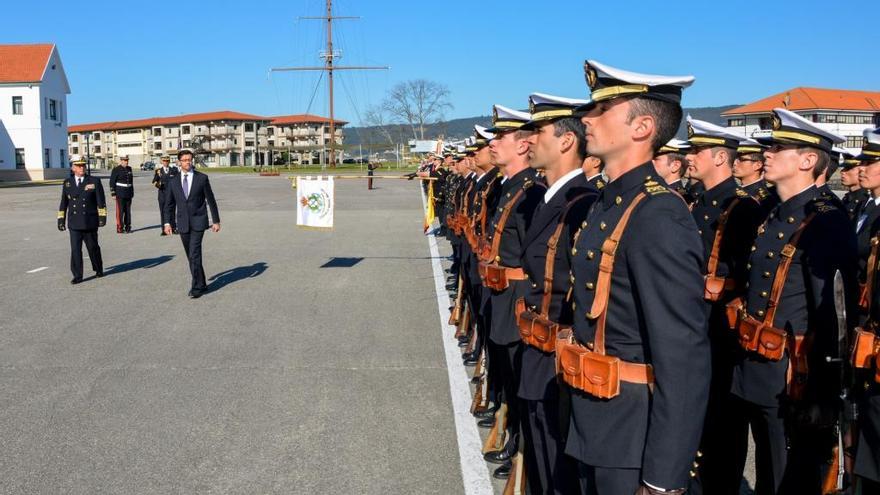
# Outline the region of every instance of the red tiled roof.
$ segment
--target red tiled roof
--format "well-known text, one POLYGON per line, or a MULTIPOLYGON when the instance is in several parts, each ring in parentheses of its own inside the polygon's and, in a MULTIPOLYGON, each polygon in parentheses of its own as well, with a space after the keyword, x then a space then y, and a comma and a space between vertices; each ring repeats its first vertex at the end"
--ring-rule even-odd
POLYGON ((196 123, 215 121, 242 121, 246 120, 253 121, 268 121, 269 119, 260 116, 231 111, 217 111, 204 113, 188 114, 170 117, 156 117, 136 120, 108 122, 76 125, 69 126, 68 133, 87 132, 102 130, 116 130, 138 128, 144 128, 161 125, 196 123))
POLYGON ((53 44, 24 44, 20 45, 0 45, 0 83, 40 82, 54 46, 53 44))
MULTIPOLYGON (((302 123, 329 123, 330 119, 314 115, 306 114, 270 117, 266 117, 230 111, 219 111, 203 113, 191 114, 169 117, 156 117, 144 119, 124 121, 117 121, 75 125, 69 126, 68 133, 76 133, 98 131, 107 131, 138 128, 145 128, 154 126, 219 121, 265 121, 275 125, 280 125, 302 123)), ((348 123, 337 119, 335 124, 344 125, 348 123)))
POLYGON ((806 110, 842 110, 875 112, 880 111, 880 92, 815 88, 798 87, 788 91, 776 94, 749 104, 726 111, 721 115, 736 115, 760 113, 770 113, 774 107, 787 107, 791 111, 806 110), (785 104, 787 98, 789 104, 785 104))
MULTIPOLYGON (((303 123, 331 123, 329 118, 308 114, 299 114, 297 115, 292 115, 271 117, 271 125, 281 125, 303 123)), ((337 119, 335 121, 336 125, 346 125, 348 122, 337 119)))

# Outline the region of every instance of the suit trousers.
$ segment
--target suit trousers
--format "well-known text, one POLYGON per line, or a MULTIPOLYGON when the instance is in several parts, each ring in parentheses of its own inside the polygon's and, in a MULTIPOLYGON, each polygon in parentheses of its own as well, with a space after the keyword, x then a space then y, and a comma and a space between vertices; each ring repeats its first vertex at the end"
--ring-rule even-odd
POLYGON ((116 200, 116 210, 117 232, 124 230, 129 232, 131 229, 131 208, 132 198, 121 198, 117 195, 116 200))
POLYGON ((192 279, 191 290, 205 290, 207 286, 202 261, 202 242, 205 231, 196 231, 192 230, 187 233, 181 233, 180 236, 188 260, 192 279))
POLYGON ((585 495, 630 495, 635 493, 641 484, 640 475, 640 469, 622 468, 608 468, 593 466, 575 461, 578 465, 578 476, 580 483, 581 493, 585 495))
POLYGON ((548 400, 521 400, 521 409, 523 414, 522 431, 524 439, 524 458, 528 481, 529 493, 538 495, 543 494, 565 495, 578 493, 577 474, 575 460, 564 454, 564 441, 561 425, 570 420, 560 409, 560 401, 556 398, 548 400))
POLYGON ((101 251, 98 242, 98 234, 97 230, 77 230, 69 229, 69 233, 71 248, 70 268, 74 278, 80 281, 83 277, 82 243, 85 243, 92 267, 96 273, 103 271, 103 265, 101 251))

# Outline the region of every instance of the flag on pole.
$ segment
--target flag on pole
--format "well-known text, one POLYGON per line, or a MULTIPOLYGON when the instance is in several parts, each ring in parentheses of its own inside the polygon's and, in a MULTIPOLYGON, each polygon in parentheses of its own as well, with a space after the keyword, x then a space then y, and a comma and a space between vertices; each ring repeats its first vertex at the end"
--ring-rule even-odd
POLYGON ((298 197, 297 208, 297 226, 302 228, 328 230, 333 229, 335 195, 334 194, 334 180, 332 176, 326 177, 296 177, 296 193, 298 197))
POLYGON ((427 232, 431 225, 435 217, 434 206, 433 181, 428 181, 427 205, 424 222, 424 232, 427 232))

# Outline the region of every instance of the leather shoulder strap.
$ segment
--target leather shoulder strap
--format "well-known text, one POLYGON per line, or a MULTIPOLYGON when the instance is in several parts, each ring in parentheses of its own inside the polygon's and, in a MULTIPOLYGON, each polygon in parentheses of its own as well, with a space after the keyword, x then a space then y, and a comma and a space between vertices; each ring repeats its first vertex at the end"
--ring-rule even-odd
POLYGON ((611 277, 617 248, 624 231, 636 206, 648 196, 645 192, 640 192, 633 200, 624 212, 612 233, 602 244, 602 255, 599 267, 599 275, 596 287, 596 294, 588 317, 592 319, 598 318, 593 351, 605 355, 605 327, 607 311, 607 304, 609 299, 611 286, 611 277))
POLYGON ((870 315, 871 305, 872 301, 874 280, 877 266, 878 248, 880 245, 880 233, 871 238, 871 248, 867 263, 867 275, 865 287, 866 301, 866 313, 870 315))
POLYGON ((544 292, 541 307, 540 314, 546 317, 548 315, 552 292, 552 285, 554 276, 555 258, 557 252, 558 244, 566 219, 571 208, 576 202, 590 194, 591 193, 585 193, 575 197, 567 203, 556 227, 547 244, 548 247, 545 260, 544 292))
POLYGON ((506 203, 504 207, 498 223, 494 231, 491 248, 489 259, 494 260, 497 258, 500 247, 503 231, 509 218, 511 212, 514 206, 522 195, 525 193, 526 188, 520 188, 512 198, 506 203))
POLYGON ((719 261, 720 250, 729 216, 735 207, 739 203, 740 199, 739 197, 733 199, 728 207, 720 214, 718 221, 718 227, 715 234, 711 251, 709 257, 707 268, 708 277, 715 277, 719 261))
POLYGON ((481 197, 480 206, 480 211, 478 215, 478 221, 480 225, 480 235, 485 237, 485 229, 487 213, 487 208, 486 201, 488 194, 498 177, 497 173, 495 176, 490 179, 486 185, 485 189, 480 193, 481 197))
POLYGON ((797 245, 804 230, 817 214, 814 212, 808 215, 801 223, 792 235, 788 243, 785 244, 780 254, 781 259, 777 267, 768 302, 768 308, 764 320, 765 326, 773 326, 775 315, 788 274, 793 257, 796 251, 797 245))

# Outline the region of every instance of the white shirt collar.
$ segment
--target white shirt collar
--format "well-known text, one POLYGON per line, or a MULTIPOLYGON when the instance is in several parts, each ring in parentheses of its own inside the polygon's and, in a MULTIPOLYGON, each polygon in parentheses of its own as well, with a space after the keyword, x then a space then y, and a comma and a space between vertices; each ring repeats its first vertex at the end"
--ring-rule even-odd
POLYGON ((551 186, 546 191, 544 196, 544 200, 545 204, 549 203, 553 197, 565 184, 573 179, 579 175, 583 175, 583 170, 580 168, 576 168, 561 177, 551 186))
POLYGON ((763 177, 759 177, 759 178, 752 182, 747 184, 743 183, 742 183, 740 187, 747 187, 759 182, 763 179, 763 177))
POLYGON ((602 176, 602 172, 600 172, 596 174, 587 178, 588 181, 592 181, 594 178, 602 176))

